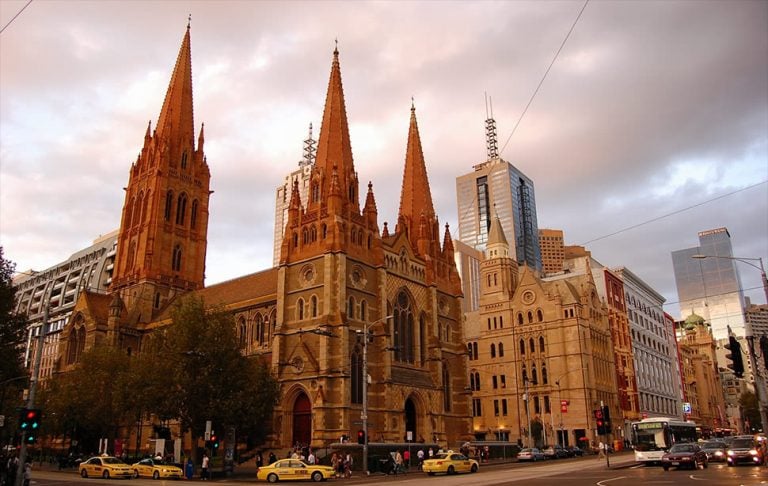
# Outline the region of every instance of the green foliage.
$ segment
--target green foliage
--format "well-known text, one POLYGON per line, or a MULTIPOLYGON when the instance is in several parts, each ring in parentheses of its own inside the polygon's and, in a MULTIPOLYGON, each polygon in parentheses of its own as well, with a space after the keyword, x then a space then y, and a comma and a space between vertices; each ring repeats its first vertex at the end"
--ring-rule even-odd
POLYGON ((242 356, 233 315, 220 306, 207 308, 201 299, 191 296, 180 300, 172 313, 172 325, 154 335, 151 343, 144 350, 150 361, 161 365, 152 376, 145 377, 153 390, 149 401, 155 404, 153 408, 165 416, 180 418, 184 430, 190 430, 194 437, 202 437, 206 420, 211 420, 220 436, 226 427, 236 427, 239 435, 248 434, 265 435, 264 425, 270 418, 280 389, 264 363, 242 356))
POLYGON ((739 401, 742 411, 743 418, 749 421, 750 426, 756 431, 760 428, 761 420, 759 408, 759 403, 756 394, 747 390, 740 396, 739 401))
POLYGON ((15 269, 15 264, 4 257, 2 245, 0 247, 0 395, 2 399, 0 414, 4 414, 7 417, 16 415, 12 412, 16 406, 20 405, 17 400, 12 400, 11 397, 20 397, 20 391, 26 384, 25 380, 19 378, 28 375, 23 366, 24 339, 27 323, 26 316, 15 314, 16 300, 16 290, 11 283, 15 269))

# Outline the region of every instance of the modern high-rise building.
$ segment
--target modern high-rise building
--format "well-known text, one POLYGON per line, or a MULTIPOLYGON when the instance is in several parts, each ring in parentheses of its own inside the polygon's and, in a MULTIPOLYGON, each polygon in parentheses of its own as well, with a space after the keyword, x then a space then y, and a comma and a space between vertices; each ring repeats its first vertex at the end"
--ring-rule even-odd
POLYGON ((285 177, 283 184, 276 189, 275 219, 273 253, 273 266, 279 266, 280 252, 287 220, 292 187, 294 181, 298 182, 299 195, 303 205, 307 205, 309 182, 316 153, 316 140, 313 139, 312 130, 312 125, 310 122, 308 138, 304 140, 303 158, 298 162, 298 168, 285 177))
POLYGON ((541 255, 542 269, 545 274, 551 274, 563 271, 563 261, 565 257, 563 231, 555 229, 540 229, 538 232, 541 255))
POLYGON ((680 318, 684 320, 693 313, 702 316, 712 327, 712 334, 716 340, 728 339, 728 326, 737 337, 745 337, 744 298, 736 260, 729 259, 733 257, 730 235, 726 228, 718 228, 698 233, 699 246, 679 250, 672 252, 673 267, 679 300, 680 318), (694 255, 705 255, 710 258, 693 258, 694 255))
POLYGON ((517 262, 541 271, 542 267, 535 199, 534 185, 532 180, 511 164, 500 158, 496 150, 496 138, 495 121, 491 117, 486 122, 488 157, 486 161, 474 166, 474 171, 456 178, 459 233, 459 240, 479 250, 485 249, 493 216, 498 215, 505 233, 509 241, 511 253, 517 262))

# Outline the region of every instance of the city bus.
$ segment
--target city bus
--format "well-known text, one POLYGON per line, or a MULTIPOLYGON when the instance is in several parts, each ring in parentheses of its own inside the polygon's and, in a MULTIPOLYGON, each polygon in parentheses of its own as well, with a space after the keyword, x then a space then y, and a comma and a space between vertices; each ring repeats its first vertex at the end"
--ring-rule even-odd
POLYGON ((644 419, 638 422, 632 422, 632 442, 635 452, 635 458, 637 462, 646 464, 653 463, 660 463, 663 455, 673 444, 685 442, 696 442, 698 438, 697 431, 697 425, 693 422, 687 422, 669 418, 658 417, 644 419))

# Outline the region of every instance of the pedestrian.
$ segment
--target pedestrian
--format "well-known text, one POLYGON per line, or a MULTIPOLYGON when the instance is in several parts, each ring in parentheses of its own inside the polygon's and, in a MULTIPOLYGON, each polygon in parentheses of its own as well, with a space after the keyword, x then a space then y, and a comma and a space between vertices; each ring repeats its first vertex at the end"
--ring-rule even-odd
POLYGON ((605 456, 605 445, 601 440, 598 445, 598 459, 606 457, 605 456))
POLYGON ((403 460, 405 467, 410 468, 410 451, 409 449, 405 449, 403 453, 403 460))
POLYGON ((209 458, 205 452, 203 455, 201 467, 201 479, 204 480, 208 480, 209 478, 209 458))
POLYGON ((337 455, 335 451, 331 457, 331 466, 333 469, 335 478, 338 478, 338 460, 339 460, 337 455))
POLYGON ((273 451, 272 450, 269 454, 268 458, 268 462, 270 465, 277 461, 276 455, 275 455, 273 451))
POLYGON ((400 452, 401 451, 397 450, 395 456, 395 468, 396 474, 399 473, 404 473, 405 471, 403 465, 403 457, 400 452))
POLYGON ((417 451, 418 466, 418 470, 422 470, 423 463, 425 454, 423 448, 422 448, 417 451))
POLYGON ((314 465, 316 462, 316 457, 314 453, 311 449, 308 450, 309 454, 307 458, 307 463, 311 465, 314 465))
POLYGON ((263 456, 260 450, 257 454, 256 459, 256 463, 258 468, 261 468, 263 465, 263 456))
POLYGON ((30 484, 31 477, 32 471, 32 467, 31 462, 26 462, 25 464, 23 476, 23 486, 29 486, 30 484))
POLYGON ((344 462, 344 477, 348 478, 352 478, 352 473, 353 459, 350 452, 347 452, 344 462))
POLYGON ((434 455, 434 452, 432 447, 431 446, 428 450, 428 455, 429 459, 432 459, 434 455))

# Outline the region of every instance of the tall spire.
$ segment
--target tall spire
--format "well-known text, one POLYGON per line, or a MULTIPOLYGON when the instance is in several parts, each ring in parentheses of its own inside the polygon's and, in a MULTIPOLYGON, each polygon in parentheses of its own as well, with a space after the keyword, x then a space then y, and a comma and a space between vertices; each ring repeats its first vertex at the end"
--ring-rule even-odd
POLYGON ((174 69, 155 130, 159 140, 167 142, 171 157, 179 156, 182 148, 175 145, 179 143, 188 143, 190 148, 194 147, 194 130, 192 80, 190 34, 190 24, 188 23, 174 69))
POLYGON ((344 193, 357 198, 357 188, 350 192, 350 186, 354 181, 354 167, 340 69, 338 48, 334 48, 333 58, 324 111, 320 132, 318 139, 315 161, 315 167, 324 177, 321 195, 329 195, 331 176, 335 165, 338 172, 338 183, 344 193))
POLYGON ((400 203, 399 214, 410 227, 412 232, 419 223, 422 215, 429 221, 435 220, 435 215, 420 138, 414 106, 412 101, 410 122, 400 203))

